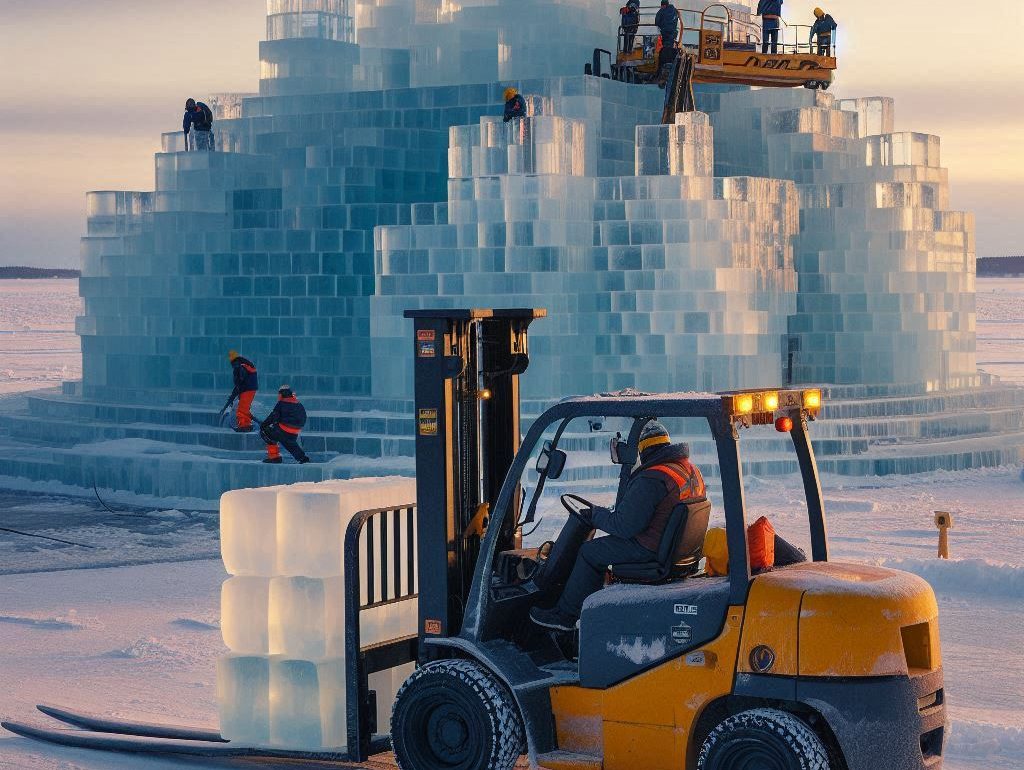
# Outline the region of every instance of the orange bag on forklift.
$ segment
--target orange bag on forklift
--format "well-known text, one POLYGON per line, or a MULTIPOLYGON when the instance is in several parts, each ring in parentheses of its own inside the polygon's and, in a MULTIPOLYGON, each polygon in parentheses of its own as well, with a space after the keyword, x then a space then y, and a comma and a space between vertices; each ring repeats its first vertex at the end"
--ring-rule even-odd
MULTIPOLYGON (((748 527, 747 536, 751 570, 769 569, 775 564, 775 531, 767 517, 762 517, 748 527)), ((703 552, 706 559, 705 571, 710 576, 720 576, 728 574, 728 547, 726 530, 722 528, 712 528, 706 533, 703 552)))
POLYGON ((751 570, 769 569, 773 567, 775 559, 775 530, 767 518, 763 516, 748 527, 747 534, 751 570))

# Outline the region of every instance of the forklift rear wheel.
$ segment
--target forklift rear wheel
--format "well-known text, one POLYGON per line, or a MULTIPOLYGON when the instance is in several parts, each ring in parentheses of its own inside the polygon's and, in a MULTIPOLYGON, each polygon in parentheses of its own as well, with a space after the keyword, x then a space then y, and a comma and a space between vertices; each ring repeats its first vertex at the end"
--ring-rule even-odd
POLYGON ((507 689, 476 662, 464 660, 442 660, 430 663, 416 670, 403 685, 397 695, 392 716, 392 742, 398 764, 402 770, 510 770, 518 759, 525 741, 518 709, 507 689))
POLYGON ((715 727, 704 741, 698 759, 698 770, 743 770, 756 767, 760 770, 831 770, 827 751, 821 740, 807 724, 792 714, 775 709, 759 708, 739 713, 724 720, 715 727))

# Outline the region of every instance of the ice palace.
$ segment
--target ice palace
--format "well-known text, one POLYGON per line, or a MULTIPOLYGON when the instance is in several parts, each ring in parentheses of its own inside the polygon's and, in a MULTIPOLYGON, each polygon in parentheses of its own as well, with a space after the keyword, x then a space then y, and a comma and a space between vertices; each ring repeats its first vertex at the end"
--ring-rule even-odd
MULTIPOLYGON (((3 475, 153 495, 213 499, 231 489, 412 470, 413 436, 410 328, 401 311, 418 307, 544 307, 550 315, 533 326, 532 367, 523 384, 526 420, 559 397, 631 387, 654 392, 820 383, 830 391, 816 443, 822 470, 862 476, 1016 463, 1022 458, 1024 392, 976 373, 973 217, 950 209, 937 136, 894 131, 894 102, 885 97, 840 100, 821 90, 697 86, 697 112, 679 114, 674 125, 661 125, 662 90, 580 74, 595 48, 610 47, 618 24, 617 1, 591 0, 269 0, 259 93, 216 98, 216 153, 185 152, 181 132, 167 132, 155 160, 156 190, 90 192, 82 255, 82 381, 28 398, 27 412, 0 415, 0 430, 8 433, 3 475), (218 428, 217 411, 230 387, 229 348, 257 361, 264 390, 253 411, 267 413, 278 383, 290 382, 312 414, 302 440, 314 464, 265 467, 259 439, 218 428), (508 84, 526 95, 531 117, 506 126, 498 116, 508 84)), ((752 473, 795 469, 782 437, 754 441, 746 454, 752 473)), ((594 483, 606 474, 597 458, 593 467, 569 468, 569 477, 594 483)), ((729 4, 736 18, 750 18, 750 6, 729 4)))

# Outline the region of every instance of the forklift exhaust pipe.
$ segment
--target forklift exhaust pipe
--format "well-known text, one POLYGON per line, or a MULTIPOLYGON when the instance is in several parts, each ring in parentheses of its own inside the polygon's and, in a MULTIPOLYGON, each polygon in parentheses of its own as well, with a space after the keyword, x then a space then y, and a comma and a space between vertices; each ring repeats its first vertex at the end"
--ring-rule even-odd
POLYGON ((583 543, 587 541, 595 529, 578 516, 569 515, 550 552, 549 556, 537 572, 534 578, 536 584, 543 592, 561 585, 566 582, 583 543))

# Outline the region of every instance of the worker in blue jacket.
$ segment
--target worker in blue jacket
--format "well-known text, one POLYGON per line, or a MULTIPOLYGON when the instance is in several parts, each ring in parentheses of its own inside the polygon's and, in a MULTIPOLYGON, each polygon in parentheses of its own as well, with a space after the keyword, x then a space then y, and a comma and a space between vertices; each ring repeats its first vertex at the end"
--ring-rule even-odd
POLYGON ((782 5, 782 0, 759 0, 755 15, 762 17, 762 54, 772 53, 776 55, 778 46, 778 39, 781 21, 782 5))
POLYGON ((837 28, 837 24, 831 15, 827 14, 820 7, 814 8, 814 13, 816 20, 810 31, 809 44, 813 41, 815 35, 817 35, 818 50, 817 53, 822 56, 831 56, 832 44, 832 33, 837 28))
POLYGON ((640 16, 640 4, 639 0, 628 0, 626 4, 620 8, 622 36, 622 52, 628 54, 632 52, 635 38, 639 26, 640 16))
POLYGON ((278 401, 274 408, 261 425, 260 435, 267 446, 267 457, 262 462, 272 464, 279 464, 283 463, 278 444, 282 444, 300 465, 311 461, 298 443, 298 437, 306 423, 307 417, 305 409, 299 401, 289 385, 282 385, 278 392, 278 401))
POLYGON ((524 99, 515 87, 509 87, 504 90, 505 107, 504 108, 503 121, 507 123, 515 119, 526 117, 527 113, 527 106, 524 99))
POLYGON ((189 131, 192 130, 193 142, 192 149, 197 150, 214 151, 214 144, 212 131, 213 115, 211 108, 203 102, 197 102, 192 97, 186 100, 183 122, 183 128, 186 144, 186 150, 189 149, 189 131))
POLYGON ((225 411, 237 398, 236 423, 234 428, 235 432, 249 432, 253 431, 251 410, 252 404, 259 387, 257 369, 254 363, 234 350, 230 350, 228 356, 232 369, 233 383, 234 387, 225 406, 225 411))
MULTIPOLYGON (((660 74, 665 65, 674 61, 676 53, 676 42, 678 35, 679 13, 669 0, 661 0, 660 8, 655 17, 655 23, 661 34, 661 49, 659 55, 658 69, 660 74)), ((668 77, 662 73, 661 78, 668 77)))

